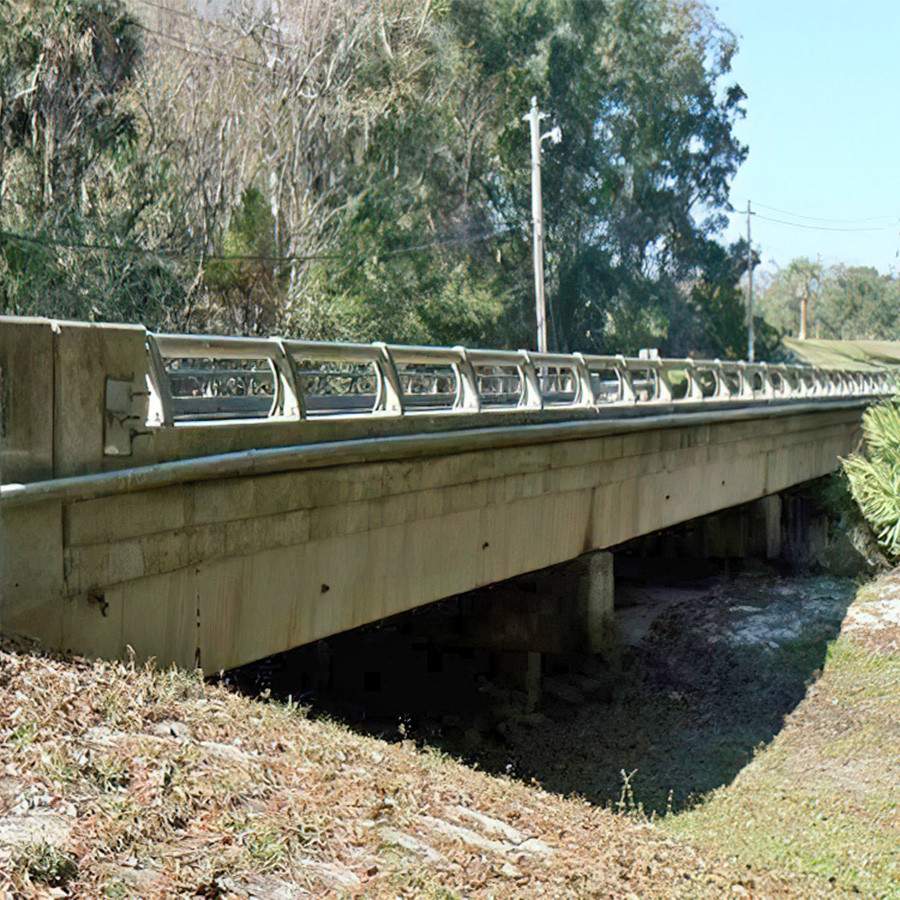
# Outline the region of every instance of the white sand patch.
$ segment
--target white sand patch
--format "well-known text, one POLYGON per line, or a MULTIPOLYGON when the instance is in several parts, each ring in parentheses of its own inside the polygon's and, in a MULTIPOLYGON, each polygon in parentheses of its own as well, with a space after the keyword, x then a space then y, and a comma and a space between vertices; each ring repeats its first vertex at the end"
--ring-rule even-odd
POLYGON ((889 592, 885 590, 879 599, 856 604, 849 609, 842 628, 847 631, 866 629, 882 630, 886 628, 900 626, 900 586, 896 586, 889 592))

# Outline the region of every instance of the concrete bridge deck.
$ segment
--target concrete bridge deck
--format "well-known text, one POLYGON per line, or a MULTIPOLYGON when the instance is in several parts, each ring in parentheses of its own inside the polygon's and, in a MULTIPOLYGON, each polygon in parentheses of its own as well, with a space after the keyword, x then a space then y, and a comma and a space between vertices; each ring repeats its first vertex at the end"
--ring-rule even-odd
POLYGON ((152 335, 140 328, 0 317, 0 422, 0 630, 36 638, 51 647, 115 658, 128 652, 216 672, 464 591, 557 563, 705 514, 773 494, 831 471, 856 442, 862 409, 892 388, 888 375, 731 363, 249 339, 152 335))

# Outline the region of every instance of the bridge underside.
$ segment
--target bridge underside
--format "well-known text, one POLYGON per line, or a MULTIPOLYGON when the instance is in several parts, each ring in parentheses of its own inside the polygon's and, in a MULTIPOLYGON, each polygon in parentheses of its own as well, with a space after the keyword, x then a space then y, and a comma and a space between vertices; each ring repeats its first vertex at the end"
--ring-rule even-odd
POLYGON ((533 442, 484 450, 483 434, 468 451, 464 432, 456 433, 453 453, 431 452, 346 464, 182 483, 82 500, 52 499, 3 511, 2 629, 39 639, 52 647, 117 658, 132 648, 139 657, 214 671, 229 668, 440 599, 548 566, 700 516, 775 493, 831 472, 857 440, 861 406, 823 404, 819 412, 764 408, 755 417, 723 410, 715 421, 686 414, 655 425, 627 420, 568 441, 533 428, 533 442))

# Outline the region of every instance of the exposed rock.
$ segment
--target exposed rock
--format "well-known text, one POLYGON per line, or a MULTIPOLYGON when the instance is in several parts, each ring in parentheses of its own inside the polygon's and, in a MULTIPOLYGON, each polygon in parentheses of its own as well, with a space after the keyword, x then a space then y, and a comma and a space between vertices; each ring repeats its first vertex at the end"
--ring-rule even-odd
POLYGON ((521 877, 521 871, 512 864, 508 862, 504 862, 499 869, 500 873, 509 878, 517 878, 521 877))
POLYGON ((159 871, 153 868, 143 868, 127 865, 122 865, 112 868, 109 872, 109 880, 113 882, 119 882, 127 887, 136 890, 138 896, 149 894, 158 893, 160 887, 159 880, 159 871))
POLYGON ((227 744, 211 741, 202 741, 199 745, 212 756, 225 761, 243 763, 253 762, 257 759, 256 754, 245 751, 231 744, 227 744))
POLYGON ((183 722, 172 720, 165 720, 155 724, 151 729, 151 733, 157 736, 164 737, 171 737, 182 740, 190 739, 191 735, 189 728, 183 722))
POLYGON ((27 784, 20 779, 10 776, 2 776, 0 779, 0 809, 4 812, 9 811, 12 807, 16 805, 22 795, 27 789, 27 784))
POLYGON ((424 826, 443 836, 459 840, 468 845, 478 849, 502 855, 516 849, 514 845, 499 841, 492 840, 468 828, 430 816, 421 816, 419 820, 424 826))
MULTIPOLYGON (((324 884, 333 889, 344 889, 355 890, 361 887, 360 879, 349 869, 342 865, 337 863, 320 861, 307 858, 299 860, 297 864, 306 870, 324 884)), ((302 896, 296 894, 292 896, 302 896)))
POLYGON ((422 857, 428 862, 434 864, 446 864, 446 858, 440 853, 429 845, 415 837, 391 827, 384 826, 378 830, 380 836, 387 844, 400 847, 422 857))
POLYGON ((536 838, 529 838, 517 847, 516 850, 522 852, 534 855, 547 856, 552 855, 554 851, 551 847, 544 842, 536 838))
POLYGON ((251 900, 298 900, 312 896, 308 891, 273 876, 258 874, 237 878, 226 877, 217 880, 216 887, 220 889, 251 900))
POLYGON ((497 835, 514 844, 521 844, 527 838, 521 832, 504 822, 480 812, 461 805, 458 805, 452 808, 454 813, 461 819, 470 821, 480 826, 483 831, 489 834, 497 835))
POLYGON ((57 813, 31 811, 18 815, 11 815, 0 818, 0 845, 22 847, 31 844, 48 844, 58 848, 66 843, 72 830, 72 820, 57 813))
POLYGON ((552 854, 553 850, 545 843, 534 838, 527 838, 520 832, 502 821, 462 806, 457 806, 451 810, 455 814, 477 824, 484 830, 504 840, 497 840, 465 826, 430 816, 420 816, 419 821, 428 828, 446 837, 457 839, 468 845, 484 851, 517 858, 522 855, 544 856, 552 854))

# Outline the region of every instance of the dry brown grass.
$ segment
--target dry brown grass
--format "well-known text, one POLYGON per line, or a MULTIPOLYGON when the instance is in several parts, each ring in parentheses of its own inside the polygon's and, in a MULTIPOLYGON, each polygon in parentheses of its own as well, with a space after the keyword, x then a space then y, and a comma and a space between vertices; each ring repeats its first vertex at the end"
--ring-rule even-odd
POLYGON ((308 720, 300 708, 245 698, 191 674, 49 656, 7 643, 0 653, 0 729, 3 737, 0 782, 0 885, 16 896, 284 896, 497 897, 760 896, 809 895, 801 885, 698 850, 654 826, 504 778, 492 777, 407 743, 390 745, 327 722, 308 720))

